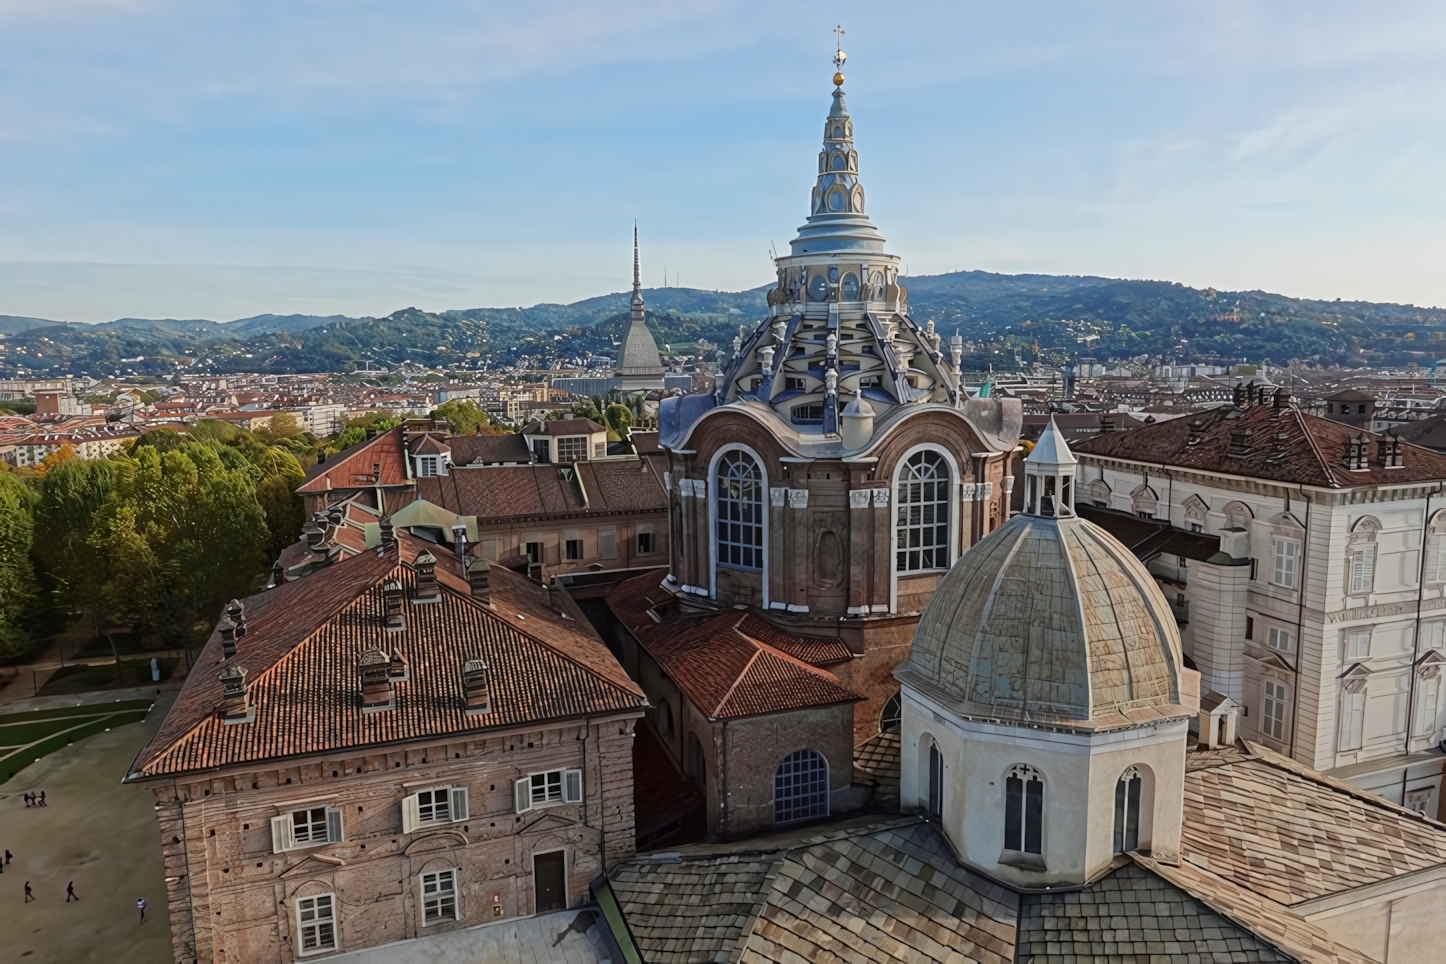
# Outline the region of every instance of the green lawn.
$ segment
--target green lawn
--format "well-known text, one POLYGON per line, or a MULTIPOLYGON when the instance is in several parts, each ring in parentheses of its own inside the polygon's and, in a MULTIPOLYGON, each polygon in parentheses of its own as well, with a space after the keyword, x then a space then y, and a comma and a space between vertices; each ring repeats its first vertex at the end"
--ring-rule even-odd
MULTIPOLYGON (((144 685, 151 682, 150 659, 121 660, 120 667, 120 678, 118 682, 115 664, 87 665, 81 664, 63 667, 55 672, 38 691, 40 696, 64 695, 116 687, 126 687, 144 685)), ((176 668, 178 660, 172 658, 158 658, 162 681, 168 679, 176 668)))
POLYGON ((40 758, 82 738, 119 726, 144 720, 151 704, 143 699, 105 704, 99 704, 0 716, 0 779, 6 780, 40 758))

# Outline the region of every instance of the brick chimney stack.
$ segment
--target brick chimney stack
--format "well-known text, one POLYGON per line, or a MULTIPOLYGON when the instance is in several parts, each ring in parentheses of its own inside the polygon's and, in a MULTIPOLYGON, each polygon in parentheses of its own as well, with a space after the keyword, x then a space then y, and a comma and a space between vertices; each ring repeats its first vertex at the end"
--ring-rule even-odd
POLYGON ((379 521, 381 545, 384 551, 389 551, 396 546, 396 542, 395 529, 392 521, 390 515, 383 515, 379 521))
POLYGON ((1291 394, 1289 390, 1284 388, 1279 388, 1275 393, 1273 399, 1273 407, 1277 412, 1287 410, 1290 405, 1291 394))
POLYGON ((272 576, 270 588, 274 588, 284 585, 287 581, 284 569, 279 559, 274 564, 272 570, 272 576))
POLYGON ((223 695, 219 711, 225 724, 246 723, 254 717, 253 709, 249 707, 245 683, 247 669, 232 665, 220 671, 219 678, 223 685, 223 695))
POLYGON ((480 659, 471 659, 464 664, 462 674, 466 703, 466 713, 470 716, 490 714, 491 710, 490 699, 490 689, 486 664, 480 659))
POLYGON ((459 560, 463 560, 466 554, 466 526, 462 524, 452 525, 452 531, 454 538, 454 552, 459 560))
POLYGON ((490 565, 484 558, 471 559, 466 568, 467 577, 472 598, 484 604, 491 605, 490 584, 490 565))
POLYGON ((221 640, 223 659, 229 659, 236 654, 236 645, 237 627, 227 614, 223 614, 217 627, 221 640))
POLYGON ((414 558, 414 570, 416 585, 413 600, 415 604, 441 602, 440 588, 435 573, 436 558, 428 550, 423 550, 414 558))
POLYGON ((232 599, 226 608, 225 612, 235 626, 235 636, 238 640, 246 635, 246 628, 244 606, 238 599, 232 599))
POLYGON ((393 701, 390 672, 390 660, 387 654, 379 649, 372 649, 365 652, 360 656, 358 666, 361 684, 363 712, 390 709, 393 701))
POLYGON ((390 632, 400 632, 406 629, 403 601, 404 593, 402 586, 396 579, 390 579, 383 586, 384 608, 384 622, 386 630, 390 632))

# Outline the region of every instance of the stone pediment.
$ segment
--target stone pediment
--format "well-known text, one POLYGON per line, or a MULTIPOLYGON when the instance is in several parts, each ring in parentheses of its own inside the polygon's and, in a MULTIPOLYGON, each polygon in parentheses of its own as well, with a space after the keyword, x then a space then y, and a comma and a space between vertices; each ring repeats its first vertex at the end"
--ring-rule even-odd
POLYGON ((346 866, 347 862, 343 859, 329 854, 321 853, 313 853, 308 855, 300 863, 288 868, 278 876, 283 879, 291 879, 296 877, 309 876, 320 872, 333 871, 346 866))
POLYGON ((563 831, 571 829, 577 825, 577 821, 568 819, 555 811, 550 811, 543 814, 533 821, 523 826, 520 832, 527 833, 539 833, 555 831, 563 831))
POLYGON ((459 830, 449 829, 442 829, 422 835, 414 835, 414 839, 403 849, 403 853, 409 856, 416 854, 448 849, 460 846, 466 846, 469 842, 468 837, 459 830))

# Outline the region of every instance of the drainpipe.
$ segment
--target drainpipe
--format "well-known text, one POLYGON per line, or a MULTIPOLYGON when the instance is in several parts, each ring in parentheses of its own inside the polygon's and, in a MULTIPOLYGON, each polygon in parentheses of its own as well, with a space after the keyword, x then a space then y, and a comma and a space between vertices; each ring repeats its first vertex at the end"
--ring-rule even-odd
MULTIPOLYGON (((1298 593, 1298 607, 1295 638, 1297 647, 1292 665, 1294 697, 1292 704, 1292 721, 1288 756, 1293 759, 1295 754, 1301 700, 1299 686, 1300 673, 1299 668, 1302 643, 1303 612, 1306 589, 1307 562, 1309 557, 1308 547, 1311 536, 1310 523, 1312 502, 1306 495, 1303 484, 1300 484, 1301 497, 1306 501, 1305 520, 1305 536, 1301 556, 1301 569, 1298 593)), ((1290 501, 1287 493, 1286 500, 1286 511, 1290 512, 1290 501)))

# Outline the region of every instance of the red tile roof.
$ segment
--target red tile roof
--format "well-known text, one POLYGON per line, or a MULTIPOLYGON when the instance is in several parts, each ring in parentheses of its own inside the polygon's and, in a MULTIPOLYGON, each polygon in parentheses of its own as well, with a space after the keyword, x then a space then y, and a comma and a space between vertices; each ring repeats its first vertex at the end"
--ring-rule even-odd
POLYGON ((247 669, 247 691, 256 716, 250 723, 227 725, 219 718, 221 650, 219 633, 213 633, 155 738, 137 757, 130 778, 166 775, 322 753, 354 753, 370 747, 534 722, 641 709, 645 698, 587 624, 564 618, 546 604, 537 585, 497 566, 491 570, 492 608, 472 600, 456 558, 431 545, 400 534, 400 551, 366 552, 244 601, 247 631, 229 664, 247 669), (393 633, 383 627, 383 584, 394 577, 409 591, 415 583, 410 561, 425 547, 438 554, 437 576, 442 588, 440 604, 405 605, 406 630, 393 633), (394 683, 395 709, 363 714, 356 660, 370 648, 401 652, 411 667, 410 680, 394 683), (481 717, 466 715, 460 667, 468 660, 481 657, 489 668, 493 712, 481 717))
POLYGON ((500 466, 471 469, 453 468, 447 475, 417 479, 417 496, 459 515, 488 519, 571 514, 607 514, 624 511, 667 511, 667 496, 656 470, 643 459, 608 462, 579 462, 571 480, 563 475, 573 473, 573 467, 548 464, 500 466))
POLYGON ((319 463, 309 468, 303 484, 296 490, 300 493, 321 493, 335 489, 349 489, 376 484, 387 486, 400 486, 408 483, 402 427, 399 426, 378 435, 373 439, 348 449, 324 463, 319 463), (379 466, 380 475, 378 481, 373 482, 374 466, 379 466))
POLYGON ((669 593, 660 587, 656 571, 622 582, 605 598, 611 610, 694 705, 710 719, 725 719, 783 712, 861 700, 862 696, 844 686, 834 674, 788 654, 755 637, 749 631, 765 621, 748 611, 736 611, 698 618, 679 615, 669 593), (664 608, 660 623, 647 613, 664 608))
POLYGON ((1106 433, 1073 446, 1076 454, 1115 458, 1155 465, 1195 468, 1217 473, 1329 488, 1406 483, 1446 479, 1446 456, 1403 442, 1403 467, 1389 468, 1382 464, 1381 445, 1388 437, 1314 416, 1293 407, 1276 409, 1266 404, 1242 409, 1224 407, 1125 432, 1106 433), (1369 441, 1369 468, 1350 472, 1343 463, 1348 441, 1359 436, 1369 441), (1232 437, 1249 438, 1250 453, 1243 455, 1231 454, 1232 437))

